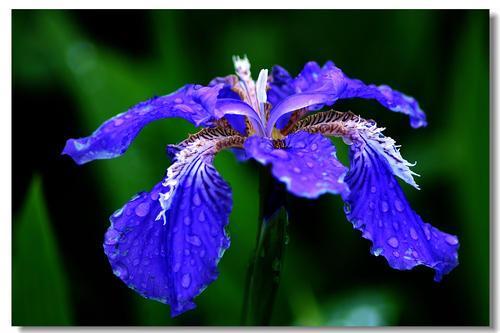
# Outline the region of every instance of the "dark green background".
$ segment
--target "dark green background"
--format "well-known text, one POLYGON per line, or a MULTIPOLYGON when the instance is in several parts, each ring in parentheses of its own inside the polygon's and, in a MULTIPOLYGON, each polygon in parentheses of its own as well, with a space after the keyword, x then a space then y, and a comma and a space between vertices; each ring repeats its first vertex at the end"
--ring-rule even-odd
MULTIPOLYGON (((254 164, 239 164, 229 152, 223 152, 215 159, 218 170, 233 188, 234 204, 230 226, 232 244, 220 264, 220 277, 196 299, 199 308, 171 320, 168 306, 140 298, 113 275, 101 247, 109 215, 140 190, 148 190, 160 180, 169 163, 164 152, 166 144, 178 142, 196 129, 182 120, 172 119, 154 123, 144 129, 126 154, 118 159, 94 162, 78 168, 67 156, 59 156, 66 139, 88 135, 104 120, 151 96, 169 93, 188 82, 206 84, 212 77, 232 73, 231 55, 249 55, 254 71, 280 63, 295 76, 307 60, 332 60, 349 75, 369 83, 387 84, 417 98, 428 116, 429 127, 417 130, 410 129, 407 117, 387 111, 374 102, 360 100, 337 103, 336 110, 349 110, 374 119, 402 146, 403 157, 419 163, 413 169, 423 177, 417 179, 422 191, 403 185, 411 204, 424 220, 460 238, 460 265, 440 283, 434 283, 432 270, 421 267, 409 272, 390 269, 383 258, 369 255, 370 244, 346 221, 339 196, 326 195, 315 201, 294 198, 283 276, 271 323, 277 325, 489 325, 489 47, 489 11, 16 11, 12 12, 13 108, 13 325, 239 325, 246 268, 254 246, 258 212, 258 174, 254 164)), ((345 159, 345 146, 337 140, 340 158, 345 159)))

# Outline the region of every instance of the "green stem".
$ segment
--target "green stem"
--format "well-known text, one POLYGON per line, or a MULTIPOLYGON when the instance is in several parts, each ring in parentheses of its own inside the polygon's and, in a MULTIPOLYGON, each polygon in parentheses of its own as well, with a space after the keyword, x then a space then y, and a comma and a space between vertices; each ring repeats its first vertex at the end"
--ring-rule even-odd
POLYGON ((258 228, 256 245, 254 256, 250 261, 247 276, 242 317, 242 324, 251 325, 269 325, 278 288, 283 264, 284 252, 287 241, 287 233, 288 217, 286 207, 286 192, 283 184, 276 182, 267 169, 263 169, 260 176, 260 222, 258 228))

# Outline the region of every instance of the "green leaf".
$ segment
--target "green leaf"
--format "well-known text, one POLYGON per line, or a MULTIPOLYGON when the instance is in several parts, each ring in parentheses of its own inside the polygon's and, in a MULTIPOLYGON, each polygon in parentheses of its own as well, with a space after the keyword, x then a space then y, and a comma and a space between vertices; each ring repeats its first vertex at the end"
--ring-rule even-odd
POLYGON ((67 287, 67 280, 51 225, 43 195, 41 179, 36 175, 32 182, 25 202, 18 217, 14 219, 13 232, 12 298, 12 324, 18 326, 69 325, 73 323, 67 287))

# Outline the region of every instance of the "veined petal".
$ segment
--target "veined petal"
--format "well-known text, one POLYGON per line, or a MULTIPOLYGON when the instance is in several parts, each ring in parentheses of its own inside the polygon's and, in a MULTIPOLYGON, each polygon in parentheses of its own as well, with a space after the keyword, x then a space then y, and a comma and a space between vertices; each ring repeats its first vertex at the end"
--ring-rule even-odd
POLYGON ((425 222, 413 211, 405 197, 403 192, 393 174, 393 170, 384 156, 369 142, 361 145, 356 143, 351 146, 351 166, 345 180, 351 191, 349 195, 345 196, 347 217, 354 227, 362 232, 363 237, 372 241, 373 245, 370 251, 375 255, 383 255, 391 267, 401 270, 408 270, 418 265, 423 265, 435 269, 435 280, 440 281, 443 275, 448 273, 458 265, 458 252, 459 243, 457 237, 443 232, 425 222))
MULTIPOLYGON (((375 99, 382 105, 390 110, 407 114, 410 118, 411 126, 415 128, 427 125, 426 116, 415 99, 384 85, 377 86, 372 84, 368 86, 359 80, 347 77, 333 62, 329 61, 322 68, 315 62, 311 62, 307 63, 301 73, 294 79, 289 78, 281 67, 276 70, 273 67, 273 77, 270 85, 269 98, 275 107, 271 112, 270 126, 273 126, 275 122, 284 115, 295 110, 290 103, 284 104, 285 100, 297 94, 307 93, 324 95, 325 102, 321 102, 321 98, 317 97, 308 105, 309 109, 317 109, 327 105, 331 105, 339 99, 356 98, 375 99), (279 78, 274 78, 275 72, 279 78)), ((305 107, 303 102, 300 107, 305 107)))
POLYGON ((273 141, 263 137, 254 136, 247 139, 244 145, 247 155, 255 159, 264 165, 271 164, 273 176, 286 184, 288 190, 298 196, 309 198, 315 198, 324 193, 347 193, 348 189, 343 180, 347 170, 336 158, 335 148, 328 139, 318 134, 311 134, 304 132, 299 132, 289 135, 284 141, 282 147, 275 147, 273 141))
POLYGON ((104 248, 115 274, 130 287, 145 297, 171 305, 171 314, 175 316, 195 307, 193 299, 218 277, 217 264, 225 250, 229 245, 229 239, 225 231, 232 205, 231 190, 212 165, 213 156, 221 146, 225 146, 230 138, 219 136, 213 129, 207 130, 201 135, 195 136, 178 146, 183 148, 176 152, 175 162, 168 168, 166 178, 148 193, 140 193, 110 218, 111 224, 105 236, 104 248))
MULTIPOLYGON (((296 123, 291 129, 291 132, 298 131, 306 131, 312 133, 320 133, 324 135, 342 137, 345 142, 349 144, 356 142, 362 145, 369 143, 372 148, 388 162, 394 175, 399 177, 417 189, 420 189, 413 177, 416 173, 412 171, 409 167, 415 165, 410 163, 402 157, 400 152, 399 147, 393 139, 382 134, 384 128, 377 127, 376 123, 372 120, 366 120, 350 112, 340 112, 331 110, 329 111, 316 113, 305 118, 296 123)), ((358 149, 358 153, 362 151, 362 149, 358 149)))
POLYGON ((127 111, 112 118, 103 124, 90 136, 78 139, 69 139, 62 153, 69 155, 80 165, 96 159, 106 159, 121 156, 128 148, 131 143, 142 129, 148 124, 159 119, 175 117, 181 117, 191 122, 197 126, 209 124, 218 117, 214 115, 215 105, 219 91, 223 88, 224 84, 218 84, 211 87, 205 87, 189 84, 175 92, 165 96, 154 98, 138 104, 127 111))

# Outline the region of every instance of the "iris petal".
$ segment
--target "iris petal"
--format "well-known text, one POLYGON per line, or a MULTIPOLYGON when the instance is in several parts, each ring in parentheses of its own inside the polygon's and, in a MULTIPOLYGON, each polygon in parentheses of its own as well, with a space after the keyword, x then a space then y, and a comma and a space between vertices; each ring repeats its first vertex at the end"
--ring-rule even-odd
POLYGON ((167 177, 163 182, 158 184, 148 193, 140 193, 110 218, 111 224, 105 236, 104 248, 114 272, 123 282, 143 296, 171 305, 172 317, 196 307, 193 299, 218 277, 217 265, 229 243, 229 239, 225 231, 232 205, 231 190, 212 165, 214 143, 197 141, 177 152, 174 164, 167 170, 167 177))
POLYGON ((159 119, 175 117, 181 117, 191 122, 197 126, 202 125, 207 125, 217 118, 214 114, 215 103, 219 92, 223 87, 223 83, 210 87, 188 84, 175 92, 165 96, 154 98, 136 105, 127 111, 110 119, 103 124, 90 136, 78 139, 69 139, 66 143, 63 153, 69 155, 80 165, 96 159, 107 159, 121 156, 128 148, 131 143, 142 129, 148 124, 159 119))
POLYGON ((286 184, 288 190, 298 196, 309 198, 315 198, 325 193, 347 193, 348 189, 343 179, 347 169, 336 159, 335 148, 328 139, 318 134, 311 134, 304 132, 297 132, 290 135, 285 139, 283 148, 275 148, 271 140, 258 136, 254 136, 247 139, 244 146, 247 155, 266 165, 271 163, 273 176, 286 184))
POLYGON ((351 147, 351 166, 345 180, 351 191, 349 195, 344 197, 346 204, 346 215, 355 228, 361 231, 363 237, 372 241, 373 245, 370 251, 375 255, 383 255, 391 267, 401 270, 408 270, 418 265, 422 265, 435 269, 435 281, 440 281, 443 275, 448 273, 458 265, 458 252, 459 243, 457 237, 443 232, 425 222, 413 211, 405 197, 403 192, 394 176, 390 165, 380 153, 368 143, 360 150, 359 146, 355 144, 351 147))
POLYGON ((315 62, 310 62, 306 64, 300 74, 292 80, 281 67, 273 67, 272 78, 270 85, 269 100, 276 106, 271 111, 270 128, 284 115, 302 107, 307 107, 311 110, 316 110, 326 105, 331 105, 339 99, 355 98, 374 99, 390 110, 409 115, 411 126, 415 128, 427 125, 426 116, 415 99, 384 85, 378 86, 372 84, 368 85, 359 80, 347 77, 333 62, 329 61, 322 68, 315 62), (300 98, 294 97, 303 93, 304 97, 300 98), (306 99, 314 94, 314 98, 306 99), (286 100, 294 98, 293 102, 286 100), (296 108, 292 105, 297 102, 296 108))

